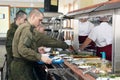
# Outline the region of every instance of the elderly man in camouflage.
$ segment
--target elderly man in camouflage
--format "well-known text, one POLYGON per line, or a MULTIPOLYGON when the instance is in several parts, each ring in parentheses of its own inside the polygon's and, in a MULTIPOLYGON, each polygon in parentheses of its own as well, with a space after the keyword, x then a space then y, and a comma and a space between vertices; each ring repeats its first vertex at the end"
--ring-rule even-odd
POLYGON ((24 24, 27 18, 27 16, 25 12, 21 10, 17 12, 16 15, 15 21, 10 25, 10 28, 7 32, 7 37, 6 44, 7 58, 7 73, 10 80, 10 66, 12 59, 12 54, 13 56, 12 49, 12 43, 14 35, 15 32, 19 25, 21 25, 23 22, 24 24))
POLYGON ((32 63, 36 62, 41 60, 42 61, 48 64, 49 64, 53 61, 51 59, 45 56, 43 56, 37 51, 40 46, 55 47, 63 48, 65 49, 69 47, 67 44, 61 41, 59 41, 48 36, 43 33, 41 33, 35 29, 36 27, 40 26, 40 24, 43 18, 43 14, 38 10, 37 9, 33 9, 30 13, 28 18, 28 22, 24 24, 20 25, 20 26, 17 30, 14 37, 13 42, 13 56, 14 58, 11 64, 11 70, 13 71, 11 71, 13 79, 14 80, 38 80, 35 77, 34 73, 33 72, 33 67, 32 63))

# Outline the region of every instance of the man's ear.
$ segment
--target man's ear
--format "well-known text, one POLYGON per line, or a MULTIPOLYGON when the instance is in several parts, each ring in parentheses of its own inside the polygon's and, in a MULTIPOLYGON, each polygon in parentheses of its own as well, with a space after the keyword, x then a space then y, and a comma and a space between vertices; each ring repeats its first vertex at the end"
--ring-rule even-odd
POLYGON ((18 17, 17 20, 20 20, 21 18, 22 17, 18 17))
POLYGON ((34 13, 32 16, 31 14, 31 16, 32 21, 35 17, 34 13))

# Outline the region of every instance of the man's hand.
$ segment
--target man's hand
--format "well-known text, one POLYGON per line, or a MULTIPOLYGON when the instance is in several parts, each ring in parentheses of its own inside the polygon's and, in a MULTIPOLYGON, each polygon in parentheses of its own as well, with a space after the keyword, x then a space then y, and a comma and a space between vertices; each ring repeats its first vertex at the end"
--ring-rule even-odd
POLYGON ((38 51, 40 54, 44 54, 45 52, 44 47, 40 47, 39 46, 38 51))
POLYGON ((51 64, 52 63, 52 59, 49 58, 47 54, 42 54, 41 56, 41 60, 45 63, 47 64, 51 64))
POLYGON ((71 45, 70 44, 68 50, 71 52, 75 51, 74 50, 73 46, 71 45))

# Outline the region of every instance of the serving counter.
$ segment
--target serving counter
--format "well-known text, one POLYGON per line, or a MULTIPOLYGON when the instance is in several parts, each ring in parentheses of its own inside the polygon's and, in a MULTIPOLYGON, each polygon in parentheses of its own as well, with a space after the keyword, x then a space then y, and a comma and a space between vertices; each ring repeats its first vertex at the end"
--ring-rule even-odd
MULTIPOLYGON (((113 75, 111 70, 112 70, 111 66, 111 62, 107 60, 106 59, 103 63, 103 60, 99 57, 91 55, 85 54, 79 54, 77 55, 70 55, 62 56, 62 59, 64 59, 64 63, 59 65, 63 66, 62 67, 63 73, 66 72, 74 76, 72 76, 72 77, 70 76, 68 77, 71 77, 71 78, 74 77, 74 79, 72 80, 100 80, 97 78, 101 77, 100 78, 104 77, 109 79, 110 80, 111 76, 113 75)), ((68 80, 70 79, 65 79, 68 80)), ((105 79, 100 79, 103 80, 105 79)), ((57 66, 56 68, 58 68, 57 66)))
POLYGON ((68 67, 77 75, 80 80, 96 80, 95 77, 94 77, 89 74, 83 74, 83 71, 76 66, 72 64, 65 60, 64 63, 67 67, 68 67))

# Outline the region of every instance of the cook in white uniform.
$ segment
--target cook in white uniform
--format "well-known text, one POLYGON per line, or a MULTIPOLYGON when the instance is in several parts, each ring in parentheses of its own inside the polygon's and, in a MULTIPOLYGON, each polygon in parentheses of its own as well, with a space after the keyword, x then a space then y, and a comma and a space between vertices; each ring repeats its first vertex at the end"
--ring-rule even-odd
MULTIPOLYGON (((79 21, 79 26, 78 30, 80 31, 78 31, 79 37, 78 35, 79 44, 82 44, 86 39, 91 31, 94 27, 94 24, 90 23, 92 22, 89 22, 87 18, 81 18, 79 21)), ((95 45, 94 42, 91 42, 90 45, 92 45, 88 48, 94 48, 95 45)))
POLYGON ((101 52, 106 52, 106 59, 111 61, 112 56, 111 58, 112 52, 112 42, 113 38, 112 31, 112 26, 108 24, 109 19, 106 17, 102 17, 101 16, 100 21, 102 21, 99 26, 97 26, 94 28, 93 29, 90 33, 86 40, 85 41, 80 47, 80 50, 82 50, 92 41, 94 41, 96 43, 97 49, 96 55, 101 57, 100 51, 101 52))

